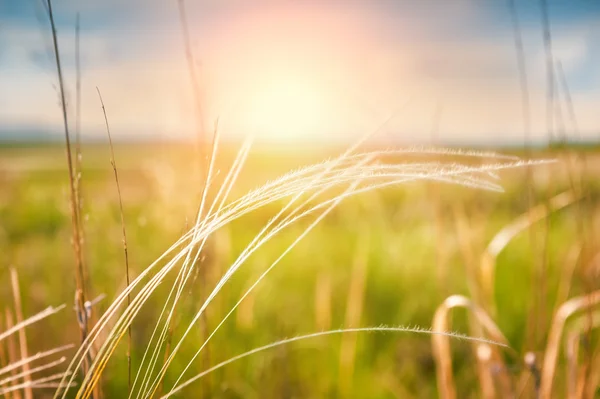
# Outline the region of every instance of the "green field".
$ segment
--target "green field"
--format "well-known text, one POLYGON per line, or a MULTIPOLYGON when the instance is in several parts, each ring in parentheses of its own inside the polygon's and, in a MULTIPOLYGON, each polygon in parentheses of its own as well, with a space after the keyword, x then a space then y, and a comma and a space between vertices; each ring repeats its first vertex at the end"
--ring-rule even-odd
MULTIPOLYGON (((498 255, 494 280, 494 306, 482 303, 507 339, 512 350, 498 349, 486 367, 499 393, 504 375, 519 397, 534 397, 536 372, 540 371, 556 306, 568 299, 600 289, 599 259, 600 241, 600 155, 599 151, 534 151, 531 158, 558 159, 557 163, 525 168, 499 172, 502 193, 427 181, 416 181, 358 195, 345 200, 284 257, 231 316, 186 373, 185 379, 240 353, 285 338, 344 327, 399 326, 431 327, 435 311, 449 295, 457 294, 476 299, 483 289, 478 275, 486 246, 501 229, 536 204, 544 204, 555 195, 571 190, 578 199, 516 235, 498 255), (532 373, 522 361, 526 352, 535 352, 538 361, 532 373)), ((431 336, 417 333, 376 332, 339 334, 295 342, 249 356, 221 368, 186 388, 178 397, 251 398, 384 398, 437 397, 436 368, 431 336)), ((0 147, 0 312, 14 307, 8 266, 18 270, 24 315, 32 315, 50 305, 67 304, 66 309, 26 329, 29 354, 81 340, 73 305, 75 289, 75 262, 72 248, 68 174, 63 146, 33 146, 0 147)), ((131 274, 136 277, 192 226, 201 196, 202 181, 194 166, 193 152, 182 145, 121 144, 114 149, 120 179, 131 274)), ((82 151, 82 186, 87 300, 106 295, 92 310, 96 320, 126 286, 119 203, 108 146, 85 144, 82 151)), ((288 202, 282 198, 221 227, 210 237, 204 262, 198 262, 177 311, 172 338, 176 341, 217 281, 263 226, 288 202)), ((202 342, 255 280, 316 218, 311 216, 288 227, 250 257, 216 297, 188 337, 169 368, 162 389, 166 393, 202 342)), ((230 195, 230 201, 297 166, 319 161, 328 154, 305 155, 289 149, 254 150, 230 195)), ((583 332, 580 339, 580 352, 575 369, 567 367, 562 340, 553 387, 556 397, 566 397, 568 371, 582 370, 584 385, 597 384, 600 365, 598 334, 583 332)), ((170 273, 132 322, 132 368, 134 376, 177 272, 170 273)), ((451 341, 453 372, 458 398, 483 397, 472 343, 455 339, 451 341)), ((128 385, 125 336, 108 364, 100 383, 104 398, 124 397, 128 385)), ((217 160, 214 196, 235 156, 235 148, 225 148, 217 160)), ((459 309, 452 313, 450 330, 470 335, 467 312, 459 309)), ((10 352, 5 340, 0 369, 10 352)))

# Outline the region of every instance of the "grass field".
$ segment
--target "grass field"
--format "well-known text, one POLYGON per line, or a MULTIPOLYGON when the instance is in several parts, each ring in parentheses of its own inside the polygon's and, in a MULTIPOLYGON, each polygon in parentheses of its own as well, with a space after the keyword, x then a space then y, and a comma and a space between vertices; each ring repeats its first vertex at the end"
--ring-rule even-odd
MULTIPOLYGON (((185 375, 189 377, 235 355, 284 338, 337 328, 388 325, 431 327, 436 310, 449 295, 457 294, 476 299, 483 286, 477 273, 486 246, 501 229, 529 209, 528 184, 533 194, 533 204, 545 204, 547 199, 573 188, 572 177, 582 178, 583 197, 527 228, 510 241, 497 257, 492 307, 486 307, 515 352, 503 351, 486 366, 499 391, 500 375, 508 374, 519 397, 534 397, 536 371, 541 369, 550 327, 559 302, 574 297, 600 289, 598 257, 600 230, 600 154, 595 150, 580 152, 576 162, 572 151, 533 151, 531 158, 556 158, 558 163, 533 167, 531 179, 524 168, 499 173, 504 194, 425 181, 409 183, 355 196, 343 202, 295 247, 238 308, 185 375), (532 373, 522 360, 528 351, 537 354, 537 364, 532 373)), ((436 365, 431 336, 413 333, 375 332, 326 336, 285 345, 244 358, 207 375, 174 397, 259 398, 304 398, 313 397, 386 398, 437 397, 441 392, 436 383, 436 365)), ((31 315, 50 305, 68 304, 65 310, 26 329, 29 354, 68 343, 79 344, 79 328, 72 307, 75 289, 68 182, 63 146, 16 146, 0 148, 0 247, 2 251, 0 275, 0 310, 5 313, 13 304, 8 265, 18 270, 24 314, 31 315)), ((203 186, 193 169, 192 152, 181 145, 123 144, 114 148, 120 179, 131 275, 138 275, 192 226, 203 186)), ((107 146, 83 145, 82 187, 88 298, 106 296, 92 308, 95 319, 102 314, 126 285, 118 196, 107 146)), ((178 336, 226 269, 285 202, 276 201, 226 225, 214 234, 204 261, 200 263, 175 318, 174 336, 178 336)), ((248 259, 215 299, 182 348, 165 378, 165 387, 171 386, 195 350, 244 292, 310 222, 300 221, 282 232, 248 259)), ((298 166, 319 161, 322 154, 305 155, 289 150, 254 150, 231 195, 232 199, 298 166)), ((132 323, 132 369, 136 371, 174 276, 171 272, 132 323)), ((452 362, 458 397, 481 397, 480 380, 471 342, 451 340, 452 362)), ((105 398, 123 397, 128 385, 125 340, 121 342, 102 377, 101 386, 105 398)), ((582 335, 579 365, 591 364, 592 373, 600 373, 598 334, 582 335)), ((562 343, 553 387, 556 397, 564 397, 569 382, 562 343)), ((466 311, 457 310, 452 316, 450 330, 470 334, 466 311)), ((227 148, 217 160, 218 179, 224 176, 235 154, 227 148)), ((599 380, 592 375, 586 384, 599 380)))

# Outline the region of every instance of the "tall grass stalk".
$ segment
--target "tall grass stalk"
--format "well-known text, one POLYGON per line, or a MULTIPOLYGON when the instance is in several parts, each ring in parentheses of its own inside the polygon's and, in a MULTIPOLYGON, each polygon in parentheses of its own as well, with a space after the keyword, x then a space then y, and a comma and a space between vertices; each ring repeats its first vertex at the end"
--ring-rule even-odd
MULTIPOLYGON (((545 322, 547 318, 545 313, 547 290, 548 247, 550 224, 550 219, 545 217, 544 222, 541 226, 541 242, 539 248, 535 248, 537 255, 535 259, 536 267, 533 271, 533 276, 537 290, 533 302, 529 328, 533 342, 530 342, 530 346, 538 347, 540 338, 545 330, 545 322)), ((547 0, 540 0, 540 7, 543 39, 545 55, 546 83, 546 127, 548 139, 548 146, 550 147, 557 137, 555 137, 556 99, 556 89, 555 66, 553 50, 552 35, 549 12, 547 0)), ((550 198, 552 191, 551 186, 546 187, 546 198, 550 198)), ((550 180, 550 185, 554 182, 550 180)))
MULTIPOLYGON (((75 40, 75 57, 76 79, 75 123, 75 165, 74 172, 76 200, 78 216, 78 227, 79 231, 80 247, 83 251, 85 240, 85 235, 83 211, 82 177, 83 171, 82 161, 81 122, 81 77, 80 42, 80 15, 78 12, 76 17, 75 40)), ((83 285, 86 286, 89 284, 89 277, 87 274, 87 269, 85 263, 85 257, 82 253, 81 259, 83 274, 83 285)))
MULTIPOLYGON (((212 164, 215 153, 214 150, 209 160, 208 142, 207 138, 208 134, 206 127, 200 83, 196 71, 195 57, 193 52, 187 14, 185 0, 177 0, 179 14, 179 18, 190 84, 192 90, 194 107, 195 111, 194 115, 196 120, 196 135, 198 163, 204 182, 202 189, 202 205, 204 204, 208 190, 212 164)), ((212 260, 209 253, 213 252, 211 243, 204 243, 204 259, 200 259, 202 264, 197 270, 201 276, 200 287, 201 285, 201 298, 205 295, 207 284, 208 269, 212 260)), ((200 320, 200 328, 202 335, 206 336, 208 328, 208 320, 205 314, 200 320)), ((208 349, 204 355, 204 362, 207 366, 210 361, 210 355, 208 349)), ((205 391, 209 389, 208 382, 205 386, 205 391)), ((198 216, 202 218, 204 215, 201 211, 198 216)), ((207 396, 210 396, 210 392, 205 392, 207 396)), ((213 140, 213 148, 216 141, 217 140, 213 140)), ((215 132, 219 129, 215 126, 215 132)))
MULTIPOLYGON (((55 60, 59 84, 59 90, 65 138, 70 192, 70 200, 73 242, 73 247, 75 255, 75 280, 76 284, 75 303, 77 316, 80 328, 80 336, 82 343, 87 339, 88 329, 88 320, 84 305, 86 300, 85 279, 83 257, 81 245, 81 227, 79 211, 78 197, 76 189, 74 164, 72 158, 71 140, 70 138, 66 98, 57 33, 54 19, 51 0, 46 0, 47 10, 50 23, 55 60)), ((83 374, 87 374, 87 370, 89 365, 84 362, 82 370, 83 374)))
MULTIPOLYGON (((101 93, 98 87, 96 87, 102 109, 109 143, 110 151, 110 160, 114 175, 118 196, 123 248, 124 254, 126 282, 127 286, 129 286, 130 282, 129 257, 128 252, 126 228, 123 207, 121 191, 115 157, 113 143, 105 106, 101 93)), ((131 348, 132 344, 131 337, 131 326, 129 326, 127 332, 128 337, 127 344, 127 358, 128 386, 129 392, 131 389, 131 348)), ((130 305, 131 301, 130 295, 127 296, 127 304, 130 305)))

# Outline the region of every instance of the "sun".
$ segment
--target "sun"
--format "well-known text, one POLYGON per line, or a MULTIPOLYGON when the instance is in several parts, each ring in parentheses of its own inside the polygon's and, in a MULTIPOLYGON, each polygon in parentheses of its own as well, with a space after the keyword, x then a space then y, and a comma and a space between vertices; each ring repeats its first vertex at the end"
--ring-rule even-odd
POLYGON ((315 79, 309 79, 291 75, 284 75, 276 77, 272 77, 257 87, 256 91, 250 96, 246 124, 247 129, 264 138, 277 141, 300 139, 324 134, 329 123, 330 108, 327 102, 327 89, 315 79))

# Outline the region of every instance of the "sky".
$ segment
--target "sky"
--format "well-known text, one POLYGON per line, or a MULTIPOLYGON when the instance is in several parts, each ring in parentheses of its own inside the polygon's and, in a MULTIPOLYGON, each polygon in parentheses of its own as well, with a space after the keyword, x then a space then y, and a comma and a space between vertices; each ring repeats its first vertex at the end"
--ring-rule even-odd
MULTIPOLYGON (((65 75, 70 126, 75 127, 75 20, 79 12, 81 24, 81 133, 84 138, 100 138, 105 135, 104 122, 96 87, 101 91, 115 139, 192 138, 200 125, 211 131, 217 120, 222 135, 237 138, 253 135, 267 142, 349 142, 379 128, 382 139, 396 142, 520 144, 526 136, 513 27, 507 1, 498 0, 296 1, 188 0, 186 4, 193 53, 201 94, 202 118, 198 118, 188 71, 177 0, 54 0, 53 5, 65 75)), ((538 0, 515 0, 525 54, 531 142, 545 142, 550 135, 591 140, 600 139, 600 118, 596 117, 600 104, 600 2, 593 0, 547 0, 555 67, 554 104, 551 122, 547 118, 548 85, 541 10, 538 0)), ((44 0, 0 0, 0 139, 18 137, 61 137, 62 120, 50 31, 44 0)))

